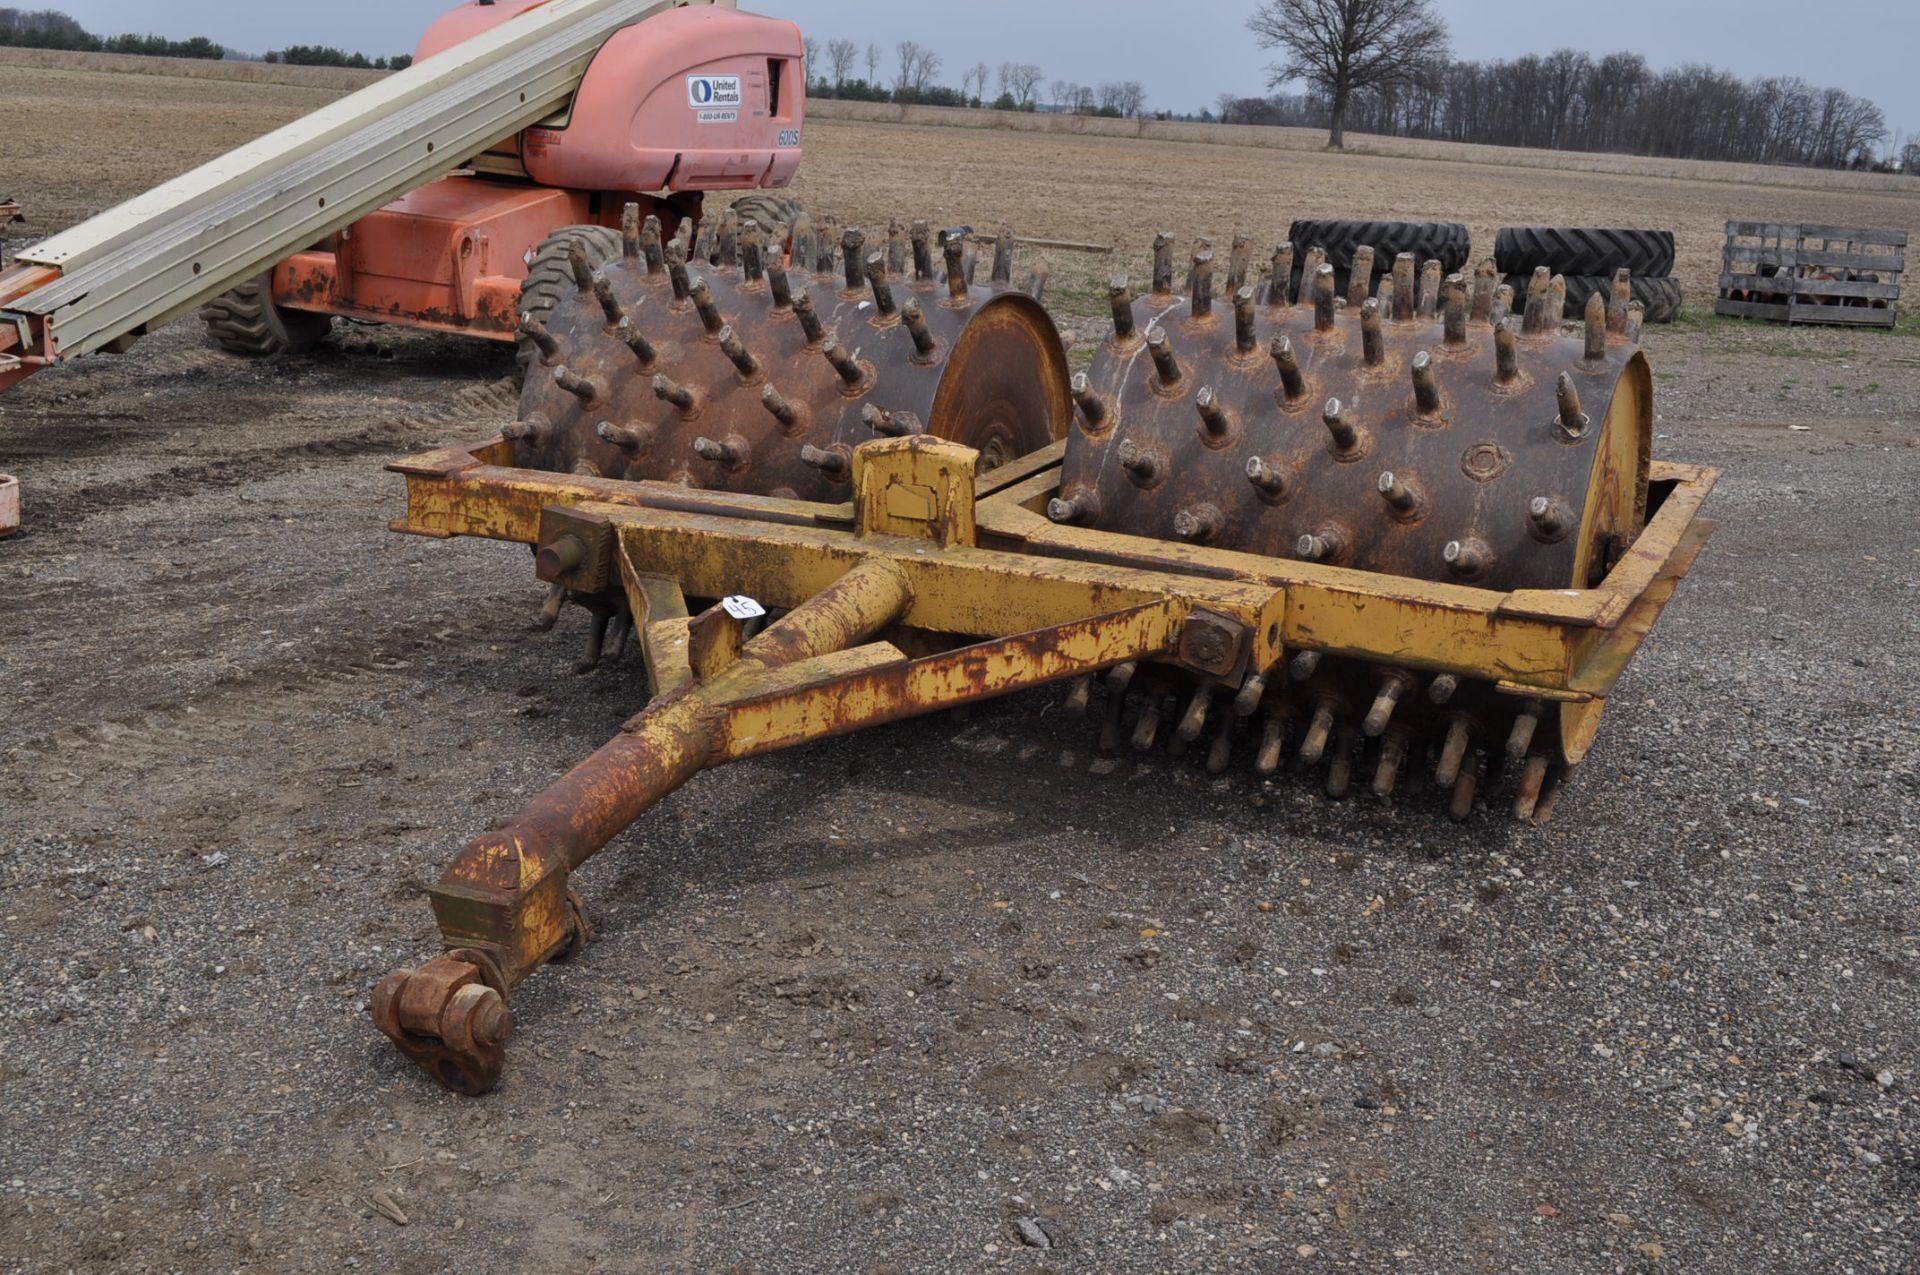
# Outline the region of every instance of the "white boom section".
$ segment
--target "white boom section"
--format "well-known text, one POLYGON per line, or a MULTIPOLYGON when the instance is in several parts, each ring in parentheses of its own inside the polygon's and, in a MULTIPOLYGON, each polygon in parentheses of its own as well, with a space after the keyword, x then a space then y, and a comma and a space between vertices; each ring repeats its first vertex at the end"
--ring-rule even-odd
POLYGON ((180 316, 406 193, 449 173, 491 145, 541 121, 570 102, 595 54, 615 32, 663 11, 698 4, 733 8, 736 0, 553 0, 150 191, 21 254, 21 261, 59 267, 63 277, 14 303, 12 310, 46 316, 51 342, 64 357, 89 353, 180 316))

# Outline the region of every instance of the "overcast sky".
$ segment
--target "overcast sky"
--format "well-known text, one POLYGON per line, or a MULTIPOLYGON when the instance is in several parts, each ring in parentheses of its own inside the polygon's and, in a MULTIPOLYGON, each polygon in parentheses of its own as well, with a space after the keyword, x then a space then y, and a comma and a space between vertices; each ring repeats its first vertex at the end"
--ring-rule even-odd
MULTIPOLYGON (((1697 60, 1747 75, 1792 74, 1864 95, 1884 107, 1891 128, 1920 133, 1920 4, 1912 0, 1694 0, 1435 0, 1451 26, 1456 55, 1478 59, 1507 58, 1567 45, 1596 53, 1637 50, 1657 68, 1697 60)), ((1263 90, 1268 60, 1243 28, 1255 0, 974 0, 939 4, 886 0, 750 0, 745 7, 793 19, 822 43, 842 36, 891 48, 900 40, 915 39, 944 58, 943 81, 957 85, 964 67, 1012 59, 1036 62, 1052 80, 1141 80, 1153 108, 1189 111, 1212 104, 1221 92, 1254 93, 1263 90)), ((410 50, 420 31, 452 0, 334 0, 299 4, 236 0, 32 0, 67 11, 96 33, 152 32, 178 38, 200 33, 234 48, 256 52, 295 43, 333 44, 373 56, 410 50)))

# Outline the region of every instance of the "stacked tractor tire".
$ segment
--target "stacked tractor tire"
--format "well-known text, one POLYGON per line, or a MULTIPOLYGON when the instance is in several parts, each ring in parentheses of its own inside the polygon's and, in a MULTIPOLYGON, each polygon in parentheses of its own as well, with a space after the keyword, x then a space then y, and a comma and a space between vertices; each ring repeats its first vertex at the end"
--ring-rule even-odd
POLYGON ((1663 230, 1612 228, 1507 227, 1497 233, 1494 256, 1498 271, 1521 292, 1535 271, 1542 268, 1565 278, 1569 305, 1577 311, 1592 294, 1607 297, 1624 274, 1631 298, 1643 305, 1646 322, 1671 323, 1678 315, 1682 298, 1679 281, 1671 276, 1676 259, 1673 232, 1663 230))

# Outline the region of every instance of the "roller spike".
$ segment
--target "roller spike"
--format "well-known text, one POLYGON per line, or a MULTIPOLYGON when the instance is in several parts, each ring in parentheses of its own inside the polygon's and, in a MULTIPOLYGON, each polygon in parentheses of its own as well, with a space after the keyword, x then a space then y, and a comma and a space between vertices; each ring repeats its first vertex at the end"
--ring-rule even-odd
POLYGON ((573 279, 579 292, 584 295, 593 292, 595 273, 578 242, 568 244, 567 259, 573 279))
POLYGON ((761 368, 759 361, 746 349, 732 325, 723 326, 717 335, 720 348, 743 379, 751 379, 759 375, 761 368))
POLYGON ((1324 658, 1322 651, 1299 651, 1289 665, 1289 675, 1294 682, 1305 682, 1311 680, 1319 670, 1324 658))
POLYGON ((741 250, 744 282, 749 285, 756 284, 763 280, 766 273, 765 264, 766 258, 764 237, 757 223, 749 221, 743 228, 741 238, 741 250))
POLYGON ((635 261, 641 257, 641 214, 640 205, 636 202, 627 202, 623 207, 621 224, 623 259, 627 261, 635 261))
POLYGON ((886 253, 886 268, 889 274, 895 277, 901 277, 906 274, 910 252, 907 230, 898 218, 890 221, 886 253))
POLYGON ((1374 778, 1371 787, 1375 796, 1382 799, 1390 797, 1397 788, 1406 761, 1408 750, 1407 740, 1401 731, 1389 732, 1382 740, 1374 778))
POLYGON ((766 271, 774 311, 778 313, 790 310, 792 306, 793 296, 790 277, 784 264, 778 260, 769 260, 766 271))
POLYGON ((534 623, 534 629, 539 632, 550 632, 555 626, 568 597, 568 591, 565 585, 555 584, 550 586, 542 607, 534 623))
POLYGON ((1629 344, 1637 345, 1641 343, 1645 317, 1645 306, 1637 300, 1628 304, 1624 335, 1629 344))
POLYGON ((1383 471, 1377 479, 1376 489, 1396 516, 1403 519, 1416 517, 1424 511, 1426 504, 1421 491, 1411 476, 1404 476, 1391 471, 1383 471))
POLYGON ((1392 271, 1394 291, 1392 317, 1397 321, 1407 321, 1413 317, 1416 297, 1416 276, 1418 264, 1413 253, 1404 252, 1396 255, 1392 271))
POLYGON ((977 277, 978 255, 971 240, 963 240, 964 248, 963 273, 969 289, 976 285, 977 277))
POLYGON ((1110 694, 1107 699, 1097 746, 1098 750, 1103 754, 1110 754, 1116 751, 1119 745, 1121 736, 1121 722, 1125 704, 1124 699, 1120 696, 1110 694))
POLYGON ((1051 278, 1052 268, 1049 263, 1042 261, 1032 267, 1022 288, 1023 292, 1036 302, 1044 303, 1047 288, 1051 278))
POLYGON ((553 439, 555 432, 551 421, 544 413, 534 412, 523 419, 505 424, 500 429, 501 436, 506 440, 525 443, 532 447, 543 447, 553 439))
POLYGON ((694 452, 702 459, 735 470, 744 468, 750 463, 751 453, 750 444, 740 435, 731 435, 718 440, 705 437, 696 438, 693 445, 694 452))
POLYGON ((794 295, 792 303, 793 312, 802 329, 809 346, 819 346, 826 338, 825 329, 817 315, 810 296, 803 292, 794 295))
POLYGON ((1130 281, 1126 274, 1118 274, 1111 279, 1109 287, 1109 301, 1116 341, 1127 342, 1135 338, 1136 330, 1130 281))
POLYGON ((878 315, 884 319, 892 317, 898 312, 892 288, 886 277, 882 255, 875 253, 869 255, 867 262, 867 276, 878 315))
POLYGON ((1411 372, 1417 409, 1420 415, 1431 418, 1439 415, 1442 403, 1430 352, 1422 350, 1416 353, 1411 361, 1411 372))
POLYGON ((1270 348, 1270 353, 1281 378, 1283 395, 1289 403, 1297 403, 1306 396, 1305 380, 1297 361, 1290 338, 1284 335, 1275 336, 1270 348))
POLYGON ((1191 316, 1196 319, 1204 319, 1211 316, 1213 304, 1213 290, 1214 258, 1212 252, 1197 252, 1193 258, 1190 274, 1191 286, 1191 316))
POLYGON ((1089 489, 1083 489, 1062 497, 1051 499, 1046 510, 1051 521, 1064 525, 1087 525, 1097 522, 1101 506, 1097 493, 1089 489))
POLYGON ((689 301, 691 290, 690 274, 686 263, 687 259, 684 251, 677 241, 667 249, 667 268, 674 300, 676 306, 683 305, 689 301))
POLYGON ((702 218, 692 243, 690 261, 697 260, 710 267, 714 263, 715 249, 716 221, 712 218, 702 218))
POLYGON ((1280 767, 1287 741, 1289 722, 1286 717, 1270 713, 1265 719, 1260 743, 1255 762, 1255 772, 1264 776, 1274 774, 1280 767))
POLYGON ((1233 745, 1233 731, 1230 723, 1224 723, 1211 743, 1205 764, 1208 773, 1212 775, 1222 775, 1230 768, 1233 745))
POLYGON ((1442 553, 1443 561, 1452 576, 1463 582, 1469 582, 1483 578, 1491 571, 1494 560, 1493 551, 1482 539, 1470 536, 1448 542, 1442 553))
POLYGON ((1327 796, 1333 800, 1343 800, 1350 792, 1356 753, 1361 742, 1351 731, 1343 731, 1337 736, 1332 749, 1328 775, 1324 789, 1327 796))
POLYGON ((1545 755, 1535 753, 1527 755, 1520 783, 1515 795, 1512 811, 1514 817, 1523 821, 1530 821, 1534 817, 1548 774, 1549 760, 1545 755))
POLYGON ((1171 347, 1170 340, 1165 330, 1157 325, 1148 331, 1147 344, 1161 384, 1166 387, 1172 387, 1181 383, 1184 374, 1181 366, 1171 347))
POLYGON ((1364 363, 1370 367, 1379 367, 1385 360, 1384 333, 1380 302, 1375 299, 1367 299, 1360 308, 1364 363))
POLYGON ((620 426, 608 421, 603 421, 596 427, 596 434, 603 441, 633 456, 640 456, 650 452, 658 431, 650 424, 638 421, 626 426, 620 426))
POLYGON ((1512 386, 1520 380, 1517 341, 1520 321, 1509 318, 1500 323, 1495 330, 1496 364, 1496 383, 1501 386, 1512 386))
POLYGON ((1550 283, 1546 298, 1543 330, 1549 332, 1558 332, 1565 319, 1565 312, 1567 301, 1567 284, 1563 275, 1555 274, 1550 283))
POLYGON ((1335 721, 1334 705, 1322 700, 1316 708, 1298 754, 1299 761, 1306 766, 1314 766, 1324 758, 1335 721))
POLYGON ((865 373, 857 359, 834 339, 828 338, 821 347, 823 354, 845 387, 851 389, 858 387, 865 378, 865 373))
POLYGON ((658 216, 650 214, 646 219, 641 234, 641 249, 646 263, 647 275, 656 276, 664 272, 665 262, 662 224, 658 216))
POLYGON ((861 422, 876 434, 885 437, 899 437, 923 434, 926 430, 914 415, 903 412, 888 412, 869 402, 862 407, 861 422))
POLYGON ((534 343, 535 347, 539 350, 542 362, 550 364, 559 357, 561 347, 542 322, 530 315, 523 315, 516 332, 534 343))
POLYGON ((1492 305, 1496 290, 1500 285, 1497 267, 1491 258, 1485 258, 1475 267, 1470 317, 1472 321, 1491 323, 1492 305))
POLYGON ((790 228, 790 238, 786 254, 776 251, 773 255, 776 260, 784 255, 789 258, 792 269, 802 274, 808 274, 817 255, 814 225, 810 216, 802 211, 790 228))
POLYGON ((931 360, 937 351, 937 343, 926 322, 920 305, 910 298, 901 308, 901 314, 916 349, 915 361, 931 360))
POLYGON ((782 434, 793 435, 804 432, 809 422, 809 417, 804 404, 794 405, 771 383, 762 390, 761 399, 762 405, 775 419, 782 434))
POLYGON ((828 218, 820 232, 815 237, 815 251, 814 272, 817 278, 824 280, 832 278, 836 271, 837 246, 832 219, 828 218))
POLYGON ((1428 698, 1435 706, 1443 706, 1450 702, 1459 689, 1459 680, 1455 675, 1441 674, 1432 679, 1428 688, 1428 698))
POLYGON ((1233 709, 1235 716, 1245 719, 1252 716, 1261 707, 1269 683, 1268 674, 1258 673, 1249 676, 1242 684, 1234 700, 1233 709))
POLYGON ((1114 666, 1105 677, 1106 688, 1110 696, 1117 698, 1125 695, 1138 671, 1138 664, 1134 662, 1127 662, 1114 666))
POLYGON ((1556 422, 1559 431, 1567 440, 1577 440, 1585 436, 1592 423, 1589 417, 1583 412, 1577 388, 1571 373, 1561 372, 1556 384, 1557 413, 1556 422))
POLYGON ((1547 331, 1551 326, 1548 316, 1548 295, 1553 275, 1545 266, 1536 268, 1529 284, 1523 315, 1523 333, 1533 335, 1547 331))
POLYGON ((1376 295, 1373 299, 1377 301, 1384 314, 1391 315, 1395 308, 1396 285, 1393 277, 1390 273, 1381 279, 1376 295))
POLYGON ((1156 742, 1162 722, 1164 709, 1160 696, 1151 694, 1143 705, 1131 741, 1135 751, 1144 752, 1151 750, 1156 742))
POLYGON ((1576 521, 1572 511, 1563 500, 1552 496, 1538 496, 1529 501, 1528 515, 1531 534, 1540 541, 1551 544, 1564 541, 1575 529, 1576 521))
POLYGON ((914 282, 922 284, 931 283, 935 279, 932 250, 932 234, 929 223, 925 220, 914 220, 910 230, 914 282))
POLYGON ((1489 310, 1489 324, 1497 332, 1511 315, 1515 296, 1513 286, 1502 283, 1495 288, 1489 310))
POLYGON ((848 295, 856 295, 866 291, 868 259, 864 251, 865 241, 864 232, 858 228, 848 228, 843 232, 842 241, 845 288, 848 295))
POLYGON ((1206 686, 1195 691, 1176 729, 1176 737, 1185 742, 1190 743, 1198 740, 1204 731, 1212 709, 1214 687, 1206 686))
POLYGON ((1210 503, 1204 503, 1181 510, 1176 514, 1173 525, 1176 536, 1184 542, 1196 544, 1207 544, 1218 538, 1225 524, 1225 518, 1218 507, 1210 503))
POLYGON ((1163 231, 1156 234, 1153 245, 1153 264, 1152 293, 1158 305, 1162 299, 1170 300, 1173 296, 1174 254, 1175 238, 1171 231, 1163 231))
POLYGON ((800 452, 801 462, 836 480, 843 480, 850 475, 852 466, 850 450, 843 443, 824 448, 804 444, 800 452))
POLYGON ((1388 673, 1383 680, 1363 724, 1363 732, 1367 738, 1377 738, 1383 734, 1403 696, 1412 689, 1412 679, 1408 674, 1396 670, 1388 673))
POLYGON ((1107 403, 1091 386, 1090 380, 1084 372, 1074 376, 1071 382, 1071 393, 1079 409, 1084 427, 1090 433, 1098 433, 1106 427, 1110 419, 1110 413, 1107 403))
POLYGON ((1165 464, 1158 454, 1141 448, 1130 439, 1121 441, 1117 450, 1117 459, 1135 486, 1145 489, 1157 485, 1165 476, 1165 464))
POLYGON ((690 285, 690 296, 708 336, 716 336, 727 325, 714 300, 711 289, 704 278, 694 278, 690 285))
POLYGON ((1472 760, 1461 767, 1453 785, 1454 789, 1449 807, 1449 817, 1455 822, 1464 822, 1470 817, 1485 764, 1484 757, 1477 754, 1472 760))
POLYGON ((995 248, 991 279, 991 283, 997 288, 1006 288, 1011 286, 1015 247, 1015 241, 1011 228, 1003 224, 999 229, 995 244, 995 248))
POLYGON ((575 663, 573 672, 577 675, 584 675, 592 672, 599 666, 603 657, 605 642, 612 615, 610 608, 593 611, 593 617, 581 659, 575 663))
POLYGON ((1300 275, 1302 282, 1302 299, 1309 295, 1313 280, 1317 277, 1321 266, 1328 264, 1326 249, 1318 244, 1308 248, 1302 260, 1300 275))
POLYGON ((595 378, 581 377, 571 372, 564 364, 554 369, 554 382, 563 390, 577 398, 584 405, 591 405, 604 397, 603 387, 595 378))
POLYGON ((1090 706, 1094 675, 1088 674, 1076 678, 1070 683, 1062 706, 1069 717, 1082 718, 1086 716, 1090 706))
POLYGON ((652 379, 651 385, 656 398, 677 408, 684 414, 691 414, 697 411, 700 405, 700 398, 697 392, 679 384, 664 374, 656 374, 652 379))
POLYGON ((1294 495, 1295 485, 1292 471, 1270 463, 1261 457, 1255 456, 1248 459, 1245 468, 1247 478, 1265 500, 1274 504, 1283 503, 1294 495))
POLYGON ((1511 760, 1518 760, 1526 755, 1530 748, 1545 710, 1543 702, 1538 700, 1523 701, 1521 713, 1517 714, 1505 745, 1506 756, 1511 760))
POLYGON ((1269 308, 1287 308, 1293 303, 1292 282, 1295 251, 1292 242, 1283 242, 1275 248, 1271 259, 1266 301, 1269 308))
POLYGON ((1421 318, 1432 319, 1439 316, 1441 302, 1441 288, 1443 276, 1443 265, 1438 259, 1429 259, 1422 265, 1418 284, 1417 313, 1421 318))
POLYGON ((1234 432, 1233 422, 1226 408, 1221 404, 1218 393, 1213 387, 1203 387, 1195 397, 1196 409, 1201 421, 1203 437, 1215 445, 1223 444, 1231 438, 1234 432))
POLYGON ((642 370, 652 369, 657 360, 657 351, 650 341, 638 331, 630 317, 623 317, 616 328, 615 337, 631 351, 642 370))
POLYGON ((1347 298, 1349 308, 1357 309, 1362 306, 1371 298, 1374 272, 1375 250, 1370 246, 1363 245, 1354 249, 1347 298))
POLYGON ((1233 237, 1230 250, 1228 273, 1226 284, 1228 293, 1236 295, 1247 285, 1252 266, 1252 241, 1250 236, 1237 232, 1233 237))
POLYGON ((965 252, 964 243, 957 237, 945 242, 944 251, 949 297, 954 304, 967 304, 970 300, 964 260, 965 252))
POLYGON ((1311 277, 1315 331, 1324 334, 1333 331, 1335 323, 1335 283, 1333 266, 1322 264, 1311 277))
POLYGON ((1549 771, 1542 794, 1530 820, 1534 826, 1541 827, 1550 823, 1560 798, 1572 781, 1575 772, 1572 766, 1549 771))
POLYGON ((1250 286, 1244 286, 1233 292, 1233 298, 1236 326, 1236 350, 1243 357, 1253 357, 1258 349, 1258 336, 1256 320, 1256 290, 1250 286))
POLYGON ((1448 348, 1456 348, 1466 343, 1469 312, 1469 302, 1467 282, 1462 274, 1456 273, 1449 276, 1446 281, 1443 342, 1448 348))
POLYGON ((1448 730, 1435 773, 1436 783, 1443 787, 1451 787, 1459 776, 1470 742, 1470 721, 1465 714, 1453 714, 1450 719, 1448 730))
POLYGON ((1296 542, 1295 551, 1297 556, 1306 561, 1317 563, 1333 563, 1344 557, 1348 539, 1344 528, 1335 523, 1327 523, 1312 531, 1301 535, 1296 542))
POLYGON ((1606 304, 1599 292, 1590 295, 1583 315, 1584 331, 1584 356, 1589 363, 1596 363, 1605 359, 1607 351, 1608 331, 1606 304))
POLYGON ((1615 272, 1611 284, 1607 307, 1609 334, 1624 335, 1626 330, 1628 308, 1632 301, 1631 272, 1624 267, 1615 272))
POLYGON ((1361 430, 1347 419, 1345 408, 1338 397, 1329 399, 1323 408, 1323 422, 1329 432, 1335 453, 1343 455, 1351 455, 1359 452, 1363 445, 1363 435, 1361 430))
POLYGON ((722 211, 715 245, 718 267, 730 270, 739 264, 739 216, 731 207, 722 211))

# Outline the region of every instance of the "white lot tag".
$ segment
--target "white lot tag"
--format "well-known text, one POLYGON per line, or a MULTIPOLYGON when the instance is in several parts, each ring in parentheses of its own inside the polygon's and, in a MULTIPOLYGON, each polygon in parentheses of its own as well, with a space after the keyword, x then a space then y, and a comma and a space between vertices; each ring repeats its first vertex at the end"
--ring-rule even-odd
POLYGON ((745 621, 765 617, 766 609, 754 600, 744 596, 731 596, 722 600, 721 605, 728 615, 738 620, 745 621))

